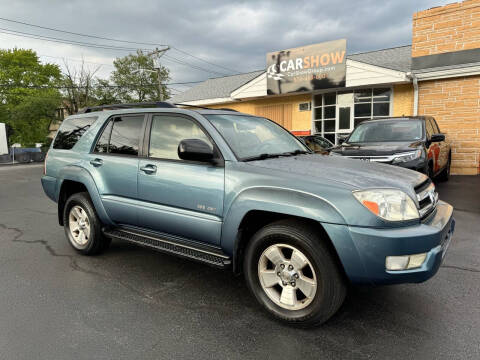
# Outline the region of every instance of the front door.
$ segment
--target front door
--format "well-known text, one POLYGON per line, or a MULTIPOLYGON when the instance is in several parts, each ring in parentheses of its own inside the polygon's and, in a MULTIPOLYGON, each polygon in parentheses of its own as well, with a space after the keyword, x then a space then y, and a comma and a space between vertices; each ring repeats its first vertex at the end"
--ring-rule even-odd
POLYGON ((97 142, 93 151, 89 156, 89 169, 97 185, 102 202, 109 217, 118 224, 137 225, 137 214, 134 202, 137 197, 137 178, 139 159, 139 149, 144 131, 145 114, 140 114, 116 116, 109 120, 97 142))
POLYGON ((138 193, 141 204, 139 211, 139 226, 145 227, 152 230, 189 239, 215 244, 220 243, 223 208, 224 186, 224 167, 208 163, 186 161, 179 159, 177 150, 180 141, 186 139, 201 139, 214 147, 213 142, 206 134, 200 125, 192 118, 180 115, 166 114, 152 115, 148 148, 148 157, 140 160, 138 175, 138 193))

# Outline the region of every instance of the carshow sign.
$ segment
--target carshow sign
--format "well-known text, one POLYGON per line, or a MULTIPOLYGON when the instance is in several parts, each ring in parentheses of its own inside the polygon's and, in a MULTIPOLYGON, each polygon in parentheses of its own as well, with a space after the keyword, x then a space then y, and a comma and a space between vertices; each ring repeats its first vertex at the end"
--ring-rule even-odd
POLYGON ((341 39, 317 44, 269 53, 267 55, 267 93, 270 95, 309 91, 329 88, 344 87, 346 78, 346 39, 341 39))

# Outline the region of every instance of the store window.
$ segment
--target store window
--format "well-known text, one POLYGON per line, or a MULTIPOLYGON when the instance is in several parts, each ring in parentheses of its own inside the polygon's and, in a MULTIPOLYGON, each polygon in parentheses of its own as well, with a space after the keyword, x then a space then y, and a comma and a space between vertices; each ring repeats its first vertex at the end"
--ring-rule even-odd
POLYGON ((391 88, 368 88, 349 91, 332 92, 314 95, 314 118, 312 126, 314 133, 320 134, 334 143, 337 144, 343 140, 358 124, 367 119, 386 117, 390 115, 391 88))

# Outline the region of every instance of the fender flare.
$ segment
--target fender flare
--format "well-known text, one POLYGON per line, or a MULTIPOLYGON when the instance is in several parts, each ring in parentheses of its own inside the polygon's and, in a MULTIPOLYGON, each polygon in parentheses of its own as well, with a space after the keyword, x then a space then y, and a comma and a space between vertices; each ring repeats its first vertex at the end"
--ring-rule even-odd
POLYGON ((237 195, 233 200, 224 219, 221 241, 221 246, 226 253, 233 256, 239 239, 237 235, 240 224, 248 212, 253 211, 263 211, 299 217, 320 222, 339 224, 346 224, 346 221, 335 206, 324 198, 314 194, 297 190, 281 188, 260 186, 246 189, 237 195))
POLYGON ((82 184, 86 187, 90 197, 92 201, 97 214, 103 224, 108 225, 114 225, 114 224, 109 217, 106 212, 102 202, 97 188, 93 178, 89 171, 82 167, 78 165, 68 165, 61 170, 58 175, 57 185, 56 192, 56 198, 59 202, 60 191, 65 180, 69 180, 77 182, 82 184))

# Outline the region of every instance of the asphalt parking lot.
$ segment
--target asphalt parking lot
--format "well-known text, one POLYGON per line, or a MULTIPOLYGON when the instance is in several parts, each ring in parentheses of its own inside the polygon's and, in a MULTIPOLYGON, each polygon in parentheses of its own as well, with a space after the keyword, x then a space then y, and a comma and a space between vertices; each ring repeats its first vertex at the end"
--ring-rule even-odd
POLYGON ((114 242, 107 253, 94 257, 84 257, 77 254, 66 241, 63 230, 57 223, 56 205, 44 196, 40 181, 42 167, 37 165, 0 167, 0 359, 301 359, 357 359, 370 358, 393 359, 417 358, 426 359, 480 359, 480 176, 453 176, 449 182, 437 185, 441 198, 455 205, 456 231, 444 263, 436 276, 425 283, 373 288, 352 288, 340 312, 322 327, 310 330, 300 330, 283 326, 266 315, 248 292, 242 278, 204 265, 149 251, 127 243, 114 242))

